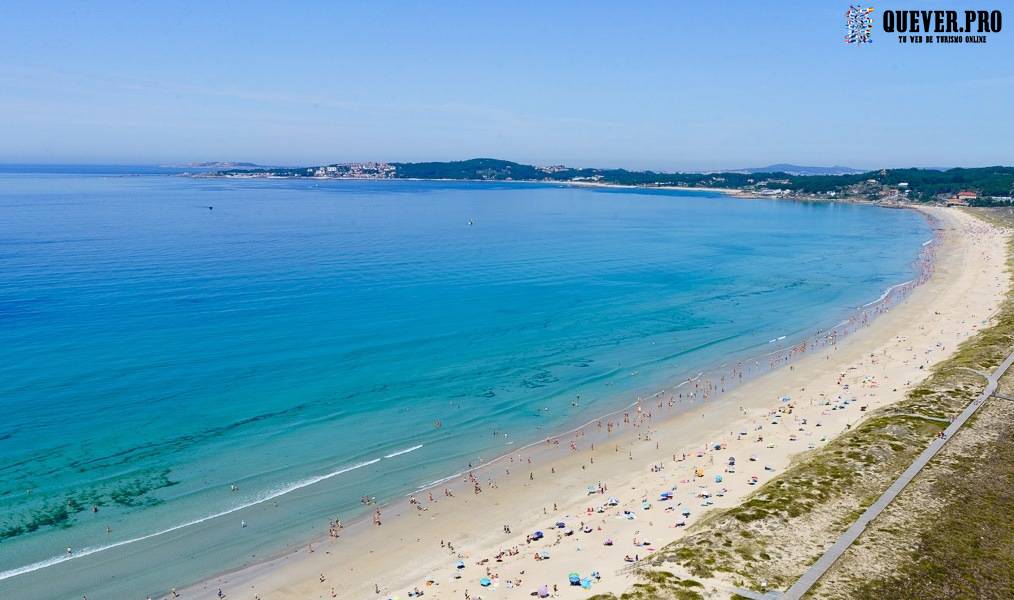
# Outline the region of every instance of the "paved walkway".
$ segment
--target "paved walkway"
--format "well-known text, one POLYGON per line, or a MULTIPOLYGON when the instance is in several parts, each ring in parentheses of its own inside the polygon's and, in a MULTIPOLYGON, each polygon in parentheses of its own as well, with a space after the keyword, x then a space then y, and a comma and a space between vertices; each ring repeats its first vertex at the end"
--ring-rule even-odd
POLYGON ((869 523, 880 514, 883 510, 912 480, 928 462, 960 428, 996 390, 999 379, 1014 361, 1014 351, 990 374, 974 371, 987 379, 987 386, 980 396, 970 403, 954 421, 944 431, 944 437, 935 439, 882 495, 840 537, 824 554, 819 560, 810 567, 782 597, 788 600, 797 600, 802 597, 863 532, 869 523))

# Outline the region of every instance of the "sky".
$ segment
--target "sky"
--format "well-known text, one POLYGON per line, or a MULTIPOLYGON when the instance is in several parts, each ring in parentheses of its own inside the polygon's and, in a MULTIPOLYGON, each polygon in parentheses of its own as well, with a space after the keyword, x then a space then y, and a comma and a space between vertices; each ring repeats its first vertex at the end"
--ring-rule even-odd
POLYGON ((908 4, 875 5, 874 44, 844 44, 846 1, 604 2, 412 2, 23 2, 7 0, 0 5, 0 163, 166 164, 196 161, 246 161, 275 165, 310 165, 352 161, 416 161, 495 157, 526 163, 666 170, 698 170, 751 167, 783 162, 807 165, 845 165, 859 168, 1014 164, 1014 5, 910 0, 908 4), (1009 24, 981 45, 903 45, 880 28, 884 9, 1003 9, 1009 24))

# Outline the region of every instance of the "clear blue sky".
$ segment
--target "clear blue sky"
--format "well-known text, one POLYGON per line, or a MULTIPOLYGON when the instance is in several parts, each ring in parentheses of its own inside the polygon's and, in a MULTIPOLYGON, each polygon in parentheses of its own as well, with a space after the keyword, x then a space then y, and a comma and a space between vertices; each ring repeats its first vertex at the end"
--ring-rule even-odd
POLYGON ((490 156, 540 164, 676 169, 758 166, 776 162, 866 167, 1014 164, 1014 7, 1004 2, 969 4, 920 0, 896 5, 874 4, 878 19, 885 9, 1005 8, 1006 28, 983 45, 903 46, 875 25, 875 44, 858 47, 843 44, 845 0, 690 2, 264 2, 7 2, 0 10, 0 162, 159 163, 204 160, 241 160, 272 164, 313 164, 353 160, 443 160, 490 156))

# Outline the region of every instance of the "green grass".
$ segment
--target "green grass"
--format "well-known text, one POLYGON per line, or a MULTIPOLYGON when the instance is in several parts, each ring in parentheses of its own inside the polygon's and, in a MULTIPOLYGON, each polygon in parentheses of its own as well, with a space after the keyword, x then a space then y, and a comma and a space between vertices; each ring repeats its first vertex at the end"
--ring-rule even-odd
POLYGON ((888 597, 900 599, 973 598, 1014 598, 1014 424, 1009 419, 1014 416, 1014 407, 1006 407, 1006 418, 979 424, 984 428, 998 428, 995 440, 959 462, 933 466, 932 475, 936 481, 933 488, 934 496, 947 499, 943 508, 896 535, 897 547, 909 549, 901 564, 886 577, 858 582, 850 597, 870 600, 888 597))
POLYGON ((914 459, 947 424, 934 419, 946 419, 958 413, 982 391, 983 379, 965 368, 987 371, 999 364, 1014 343, 1014 303, 1008 298, 998 315, 996 324, 961 345, 951 358, 935 366, 929 377, 906 395, 906 399, 877 412, 859 426, 805 456, 779 476, 770 481, 739 506, 711 516, 696 527, 693 534, 663 548, 647 559, 653 567, 677 563, 695 576, 707 578, 719 571, 740 577, 755 588, 762 579, 769 586, 788 586, 812 560, 792 567, 767 568, 766 564, 782 545, 790 542, 794 523, 802 523, 815 511, 832 518, 833 526, 824 531, 829 541, 850 525, 914 459), (725 534, 717 544, 716 532, 725 534))
MULTIPOLYGON (((678 565, 695 577, 706 579, 722 573, 754 589, 787 588, 820 554, 790 560, 780 555, 780 550, 795 545, 793 535, 801 524, 815 525, 822 542, 830 543, 849 526, 900 474, 948 423, 936 420, 955 416, 983 390, 984 378, 967 370, 990 371, 1004 359, 1014 344, 1014 299, 1008 294, 993 324, 962 344, 949 359, 934 366, 928 378, 907 393, 902 401, 874 413, 863 423, 823 447, 808 453, 737 507, 710 514, 685 537, 660 549, 642 562, 655 570, 678 565)), ((981 581, 1007 583, 1002 574, 1014 571, 1014 428, 1009 436, 1012 454, 990 462, 997 469, 981 472, 991 485, 980 480, 986 493, 975 495, 975 486, 944 491, 955 496, 950 512, 919 541, 922 552, 937 559, 915 562, 895 579, 869 582, 855 592, 862 598, 977 597, 955 589, 952 596, 926 594, 926 590, 943 584, 943 577, 982 566, 981 581), (968 509, 982 511, 981 526, 965 526, 968 509), (924 595, 900 595, 899 585, 921 590, 924 595), (992 527, 996 532, 977 542, 992 527), (916 579, 925 585, 911 586, 916 579)), ((645 588, 637 588, 632 599, 648 598, 645 588)), ((953 481, 972 481, 965 473, 954 473, 953 481)), ((1003 588, 1007 595, 998 597, 1014 598, 1014 587, 1003 588)), ((1009 265, 1014 258, 1014 243, 1008 251, 1009 265)), ((1014 216, 1002 224, 1014 226, 1014 216)), ((990 220, 1009 216, 985 215, 990 220)))
POLYGON ((618 597, 613 594, 601 594, 593 596, 588 600, 703 600, 704 596, 697 590, 704 588, 700 582, 690 579, 682 579, 667 571, 641 570, 637 572, 643 581, 633 585, 631 589, 618 597))
MULTIPOLYGON (((888 597, 901 600, 959 598, 1014 598, 1014 405, 1001 400, 990 400, 956 435, 954 440, 927 467, 915 482, 941 502, 941 508, 928 513, 908 516, 902 528, 879 528, 879 544, 886 544, 898 561, 885 575, 848 582, 848 597, 871 600, 888 597)), ((992 370, 1014 347, 1014 301, 1009 296, 997 317, 997 323, 962 347, 947 368, 933 375, 943 380, 959 365, 985 371, 992 370)), ((1014 394, 1014 372, 1009 371, 1001 380, 1000 390, 1008 395, 1014 394)), ((1008 226, 1014 225, 1014 217, 1005 210, 986 216, 1008 226)), ((907 500, 908 488, 898 502, 907 500)), ((1014 257, 1013 241, 1008 256, 1014 257)), ((910 502, 920 502, 922 497, 913 497, 910 502)), ((843 559, 839 567, 847 567, 848 563, 843 559)))

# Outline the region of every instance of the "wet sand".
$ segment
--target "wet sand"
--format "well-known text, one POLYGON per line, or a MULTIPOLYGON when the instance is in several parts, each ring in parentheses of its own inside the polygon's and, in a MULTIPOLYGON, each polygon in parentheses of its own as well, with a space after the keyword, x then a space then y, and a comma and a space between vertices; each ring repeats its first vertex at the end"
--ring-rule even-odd
POLYGON ((369 516, 341 530, 338 537, 317 542, 295 553, 226 574, 179 592, 182 598, 216 598, 219 588, 230 598, 292 599, 331 598, 406 598, 416 588, 430 598, 527 598, 542 585, 558 587, 560 597, 584 598, 598 593, 626 591, 634 581, 625 558, 640 558, 683 535, 711 509, 734 506, 809 448, 822 445, 876 409, 902 399, 906 390, 923 379, 933 364, 949 356, 961 341, 975 334, 993 315, 1007 289, 1005 232, 954 209, 926 208, 941 229, 933 273, 907 299, 849 337, 807 353, 786 366, 751 380, 712 401, 704 401, 669 418, 669 396, 663 395, 606 419, 602 426, 558 437, 559 444, 544 443, 505 457, 492 466, 447 482, 454 497, 444 495, 443 486, 417 495, 415 504, 405 500, 381 507, 381 526, 374 525, 369 516), (587 590, 567 584, 571 571, 587 577, 595 570, 601 575, 587 590), (545 533, 541 541, 525 541, 537 529, 545 533), (659 500, 663 490, 673 493, 672 500, 659 500), (728 472, 728 457, 735 457, 734 472, 728 472), (605 506, 610 496, 620 500, 617 506, 605 506), (489 588, 479 585, 484 576, 492 580, 489 588), (601 484, 605 493, 589 493, 601 484))

